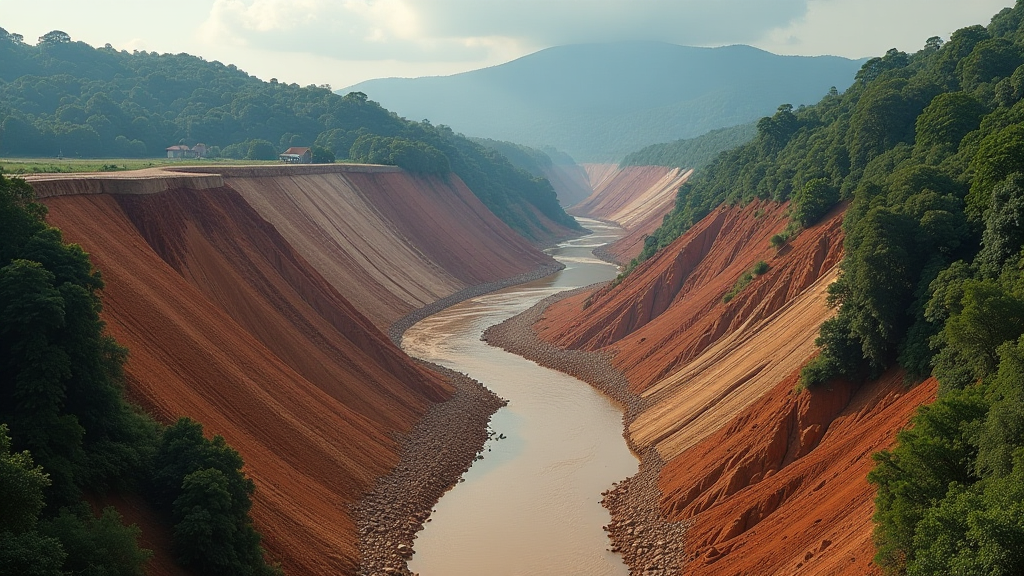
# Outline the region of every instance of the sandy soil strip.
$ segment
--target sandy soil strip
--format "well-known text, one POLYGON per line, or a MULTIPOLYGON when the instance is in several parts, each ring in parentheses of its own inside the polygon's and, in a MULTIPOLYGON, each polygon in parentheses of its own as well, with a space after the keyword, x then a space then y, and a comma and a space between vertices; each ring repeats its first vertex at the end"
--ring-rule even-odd
POLYGON ((486 330, 482 338, 490 344, 534 361, 543 366, 563 372, 590 384, 623 406, 623 436, 632 451, 640 457, 640 466, 637 474, 615 485, 613 489, 603 494, 602 504, 611 512, 612 520, 606 528, 612 543, 611 550, 621 553, 632 574, 655 576, 677 575, 686 561, 683 546, 686 523, 665 521, 660 514, 659 474, 664 463, 653 448, 639 453, 626 432, 633 421, 647 406, 643 398, 630 392, 626 378, 612 366, 610 357, 604 353, 561 349, 538 338, 532 327, 548 306, 562 299, 593 290, 595 285, 557 294, 543 300, 527 311, 486 330))

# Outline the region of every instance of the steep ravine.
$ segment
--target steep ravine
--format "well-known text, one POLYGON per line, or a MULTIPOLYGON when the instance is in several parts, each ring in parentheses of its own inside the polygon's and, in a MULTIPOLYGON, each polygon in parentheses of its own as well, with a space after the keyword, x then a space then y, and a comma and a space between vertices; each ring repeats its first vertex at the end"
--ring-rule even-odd
POLYGON ((813 343, 819 324, 830 315, 824 296, 842 254, 841 208, 776 251, 767 240, 786 226, 785 205, 756 203, 743 207, 721 207, 615 287, 590 289, 541 306, 487 334, 490 341, 591 383, 625 402, 626 438, 644 459, 640 474, 619 485, 605 498, 615 520, 609 527, 615 547, 624 550, 635 574, 862 574, 872 572, 871 520, 873 492, 866 480, 873 452, 890 446, 917 406, 935 396, 933 380, 908 388, 898 372, 860 386, 840 381, 810 392, 795 392, 798 369, 816 352, 813 343), (727 304, 722 296, 760 259, 770 267, 727 304))
POLYGON ((567 210, 570 214, 607 221, 614 222, 625 230, 623 237, 612 243, 594 250, 596 255, 608 261, 623 265, 639 254, 643 247, 644 238, 660 226, 665 215, 672 210, 679 187, 689 179, 694 171, 656 166, 633 166, 587 165, 587 172, 592 181, 593 193, 567 210))
MULTIPOLYGON (((269 555, 291 574, 354 574, 361 559, 354 507, 376 482, 398 463, 402 435, 454 392, 455 378, 413 362, 382 333, 391 322, 426 302, 452 296, 475 285, 514 280, 549 271, 554 262, 488 214, 458 181, 419 179, 389 168, 357 166, 310 172, 279 167, 255 175, 171 175, 162 171, 111 175, 38 177, 32 181, 50 212, 49 221, 89 252, 105 281, 103 317, 111 334, 132 351, 125 371, 129 396, 165 423, 185 414, 203 423, 210 434, 220 434, 245 457, 246 471, 257 485, 252 514, 269 555), (424 290, 417 294, 396 289, 405 282, 399 273, 415 274, 424 290), (446 260, 418 244, 432 242, 455 254, 446 260), (492 257, 462 258, 459 249, 468 253, 482 245, 492 257), (365 316, 354 300, 375 302, 365 316), (375 257, 359 253, 371 247, 381 250, 375 257), (321 209, 333 206, 336 211, 325 217, 321 209)), ((468 464, 474 455, 473 437, 451 443, 468 464)), ((144 523, 152 518, 142 509, 131 516, 144 523)), ((470 428, 482 428, 488 414, 483 413, 470 428)), ((174 573, 169 566, 159 566, 155 572, 174 573)))

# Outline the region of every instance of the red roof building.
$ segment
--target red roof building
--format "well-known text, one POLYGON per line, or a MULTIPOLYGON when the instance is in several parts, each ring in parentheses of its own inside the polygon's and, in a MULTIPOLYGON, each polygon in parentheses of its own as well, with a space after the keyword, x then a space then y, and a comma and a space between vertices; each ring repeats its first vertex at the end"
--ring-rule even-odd
POLYGON ((287 163, 304 164, 312 163, 312 152, 310 147, 291 147, 279 155, 280 160, 287 163))

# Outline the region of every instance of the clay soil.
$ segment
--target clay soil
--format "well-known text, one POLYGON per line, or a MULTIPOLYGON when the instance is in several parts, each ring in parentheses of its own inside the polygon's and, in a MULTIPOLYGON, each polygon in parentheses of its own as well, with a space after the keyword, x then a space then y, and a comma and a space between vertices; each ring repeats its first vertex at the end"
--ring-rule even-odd
MULTIPOLYGON (((380 329, 423 303, 465 292, 475 285, 506 281, 555 267, 551 259, 511 233, 458 182, 417 181, 402 173, 377 167, 343 169, 357 173, 351 180, 331 169, 330 174, 273 168, 236 171, 225 179, 173 177, 162 183, 156 174, 140 180, 145 189, 133 194, 130 177, 109 184, 60 182, 45 202, 50 210, 49 221, 87 251, 105 279, 103 317, 111 334, 131 351, 125 378, 130 398, 164 423, 186 415, 203 423, 209 435, 220 434, 241 453, 257 488, 252 514, 270 558, 292 574, 355 574, 362 558, 355 507, 399 462, 414 425, 455 393, 452 377, 412 362, 380 329), (349 298, 372 302, 375 320, 363 315, 349 298), (419 247, 430 243, 433 230, 440 248, 419 247), (391 289, 409 280, 409 290, 391 289), (472 253, 491 249, 491 258, 472 253), (123 194, 106 194, 111 185, 123 194)), ((157 550, 152 573, 177 574, 167 551, 167 536, 144 504, 118 503, 123 513, 153 535, 149 543, 157 550)), ((484 407, 482 414, 470 419, 466 410, 456 411, 473 431, 451 437, 451 450, 468 463, 474 455, 475 434, 493 408, 484 407)))
POLYGON ((322 174, 260 173, 225 174, 225 181, 283 235, 308 262, 363 314, 382 330, 409 312, 471 286, 521 274, 554 262, 499 220, 453 175, 448 182, 435 177, 417 177, 401 171, 370 172, 336 171, 322 174))
POLYGON ((165 423, 185 414, 203 423, 209 434, 221 434, 246 460, 246 472, 258 486, 252 513, 270 556, 291 573, 323 574, 352 573, 358 560, 356 528, 348 507, 397 461, 397 445, 391 434, 406 431, 434 400, 445 399, 451 390, 439 376, 412 365, 365 318, 359 315, 267 226, 251 228, 255 214, 233 191, 221 190, 219 199, 185 193, 135 197, 141 204, 110 196, 73 196, 48 200, 50 222, 62 228, 69 240, 82 244, 105 275, 104 316, 111 334, 131 351, 125 374, 131 398, 165 423), (205 225, 219 213, 218 227, 235 223, 239 228, 221 233, 205 225))
POLYGON ((614 520, 610 527, 615 546, 644 553, 625 555, 635 572, 703 574, 863 574, 873 572, 871 535, 872 491, 866 480, 873 452, 890 446, 917 406, 935 396, 933 381, 909 388, 897 372, 861 386, 839 381, 808 393, 794 391, 800 367, 813 356, 817 327, 832 313, 825 304, 825 288, 834 279, 842 252, 842 207, 777 251, 767 240, 786 226, 785 205, 757 203, 742 207, 721 207, 615 287, 588 290, 563 298, 529 318, 532 334, 519 333, 500 342, 540 340, 520 351, 529 357, 570 373, 580 364, 579 354, 592 355, 586 366, 599 366, 598 357, 608 362, 602 372, 573 374, 607 391, 611 381, 626 405, 626 438, 643 460, 641 474, 620 485, 605 498, 614 520), (722 299, 739 277, 761 259, 770 267, 727 303, 722 299), (652 545, 642 534, 668 535, 652 518, 686 528, 684 537, 665 537, 652 545), (657 511, 639 509, 651 503, 648 479, 656 476, 657 511), (649 549, 661 547, 662 558, 651 557, 649 549))
POLYGON ((665 215, 671 211, 679 187, 687 181, 694 171, 654 166, 631 166, 610 170, 604 165, 590 165, 594 179, 598 181, 589 197, 568 209, 570 214, 616 223, 628 232, 612 245, 595 250, 595 255, 623 266, 642 251, 644 238, 660 226, 665 215))

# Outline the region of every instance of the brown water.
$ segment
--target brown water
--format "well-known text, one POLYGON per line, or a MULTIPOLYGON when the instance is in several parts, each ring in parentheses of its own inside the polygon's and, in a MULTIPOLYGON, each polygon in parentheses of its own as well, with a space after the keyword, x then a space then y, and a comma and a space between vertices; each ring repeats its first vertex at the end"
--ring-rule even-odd
POLYGON ((465 372, 510 402, 496 413, 490 424, 495 436, 488 443, 483 456, 465 475, 463 481, 441 499, 424 530, 416 538, 410 569, 422 576, 517 576, 628 575, 619 555, 606 551, 610 543, 601 527, 609 522, 608 512, 599 504, 601 491, 637 471, 637 463, 622 438, 622 413, 613 403, 583 382, 488 345, 479 339, 486 328, 523 311, 553 293, 615 278, 616 268, 591 256, 591 249, 615 239, 621 230, 593 221, 580 221, 595 234, 563 244, 548 252, 568 266, 563 271, 542 280, 473 299, 421 321, 405 333, 402 347, 411 355, 465 372))

